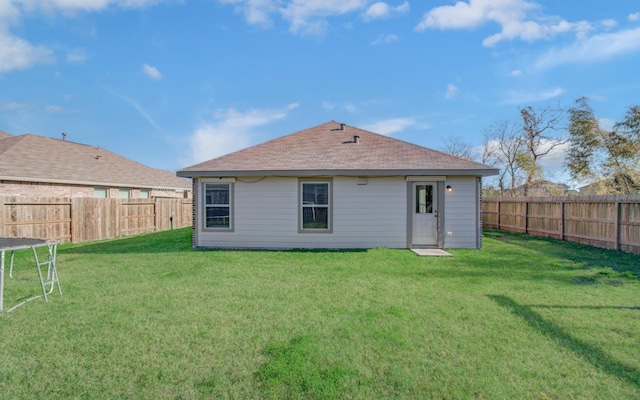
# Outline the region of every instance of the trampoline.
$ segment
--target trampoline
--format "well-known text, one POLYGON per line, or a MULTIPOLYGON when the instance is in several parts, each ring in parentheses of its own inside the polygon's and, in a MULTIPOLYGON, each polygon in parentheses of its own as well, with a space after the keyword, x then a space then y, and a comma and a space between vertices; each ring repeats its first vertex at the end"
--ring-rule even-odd
POLYGON ((0 312, 4 312, 5 261, 7 252, 11 252, 10 261, 10 271, 9 276, 11 277, 12 273, 14 252, 19 250, 32 249, 39 278, 42 290, 42 295, 35 296, 23 301, 7 310, 6 312, 10 312, 17 307, 37 298, 42 297, 48 302, 48 295, 52 293, 56 285, 59 293, 62 297, 62 293, 56 268, 56 254, 58 241, 46 241, 41 239, 23 238, 0 238, 0 312), (47 256, 42 261, 38 253, 37 249, 43 247, 47 247, 47 256), (43 269, 46 265, 46 274, 43 274, 43 269))

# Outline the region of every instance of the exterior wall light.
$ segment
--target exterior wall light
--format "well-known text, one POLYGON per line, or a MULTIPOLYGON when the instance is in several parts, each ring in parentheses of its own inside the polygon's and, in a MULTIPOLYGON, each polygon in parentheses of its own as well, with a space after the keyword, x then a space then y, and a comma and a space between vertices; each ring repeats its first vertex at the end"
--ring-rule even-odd
POLYGON ((451 192, 452 191, 452 187, 449 185, 447 185, 446 188, 447 192, 451 192))

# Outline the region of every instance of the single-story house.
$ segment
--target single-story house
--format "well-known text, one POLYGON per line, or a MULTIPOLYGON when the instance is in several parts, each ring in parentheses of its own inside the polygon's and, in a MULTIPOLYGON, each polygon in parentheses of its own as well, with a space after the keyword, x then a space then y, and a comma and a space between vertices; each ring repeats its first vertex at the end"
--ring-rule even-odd
POLYGON ((499 171, 485 165, 375 133, 332 121, 179 170, 177 176, 193 178, 194 202, 193 247, 198 248, 255 248, 276 249, 299 248, 481 248, 481 184, 483 176, 495 175, 499 171))
POLYGON ((192 183, 187 179, 176 177, 174 172, 149 167, 99 147, 68 141, 64 135, 61 140, 32 134, 13 135, 0 131, 0 195, 7 196, 36 197, 72 197, 129 198, 156 198, 160 197, 179 198, 191 198, 192 183))

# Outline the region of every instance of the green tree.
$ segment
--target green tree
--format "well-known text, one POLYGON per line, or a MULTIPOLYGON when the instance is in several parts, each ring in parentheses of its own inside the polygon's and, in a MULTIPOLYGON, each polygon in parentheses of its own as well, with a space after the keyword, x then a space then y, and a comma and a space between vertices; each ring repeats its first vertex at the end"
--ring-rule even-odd
POLYGON ((575 100, 575 106, 569 109, 569 149, 566 162, 568 168, 573 179, 584 182, 588 181, 599 182, 602 186, 602 193, 640 193, 640 108, 634 105, 628 109, 623 121, 616 123, 611 131, 602 129, 586 97, 582 97, 575 100))

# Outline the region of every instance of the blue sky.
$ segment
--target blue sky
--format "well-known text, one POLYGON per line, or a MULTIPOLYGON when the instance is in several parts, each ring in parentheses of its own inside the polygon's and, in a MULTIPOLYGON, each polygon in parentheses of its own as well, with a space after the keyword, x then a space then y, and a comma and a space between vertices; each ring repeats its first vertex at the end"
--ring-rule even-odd
MULTIPOLYGON (((440 150, 446 138, 459 137, 473 145, 482 144, 482 131, 499 118, 517 118, 519 106, 535 107, 558 101, 568 107, 576 97, 586 96, 605 125, 621 119, 628 106, 640 103, 640 3, 635 0, 598 1, 506 0, 422 1, 306 0, 0 0, 0 129, 13 134, 33 133, 58 138, 66 131, 68 140, 98 146, 153 167, 174 170, 330 120, 334 120, 440 150)), ((561 180, 561 152, 546 161, 548 177, 561 180)))

